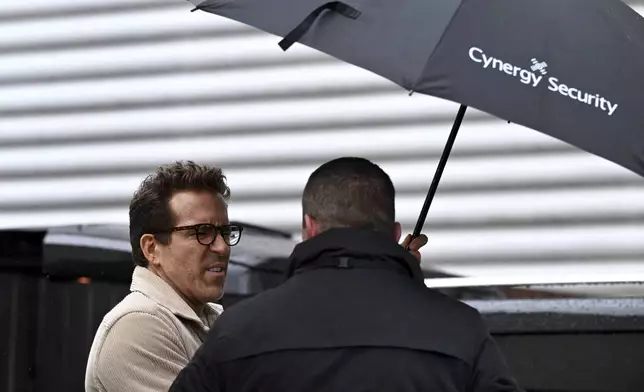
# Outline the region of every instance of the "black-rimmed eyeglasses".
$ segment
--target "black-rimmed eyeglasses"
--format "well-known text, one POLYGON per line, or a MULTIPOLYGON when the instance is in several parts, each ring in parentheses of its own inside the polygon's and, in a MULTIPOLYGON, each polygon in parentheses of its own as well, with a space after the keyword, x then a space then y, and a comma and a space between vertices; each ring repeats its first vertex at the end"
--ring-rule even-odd
POLYGON ((165 233, 190 230, 194 233, 198 242, 203 245, 208 246, 215 242, 218 234, 221 234, 226 244, 230 246, 234 246, 239 243, 243 229, 243 227, 235 225, 226 225, 216 226, 212 224, 204 223, 194 225, 174 227, 154 234, 166 232, 165 233))

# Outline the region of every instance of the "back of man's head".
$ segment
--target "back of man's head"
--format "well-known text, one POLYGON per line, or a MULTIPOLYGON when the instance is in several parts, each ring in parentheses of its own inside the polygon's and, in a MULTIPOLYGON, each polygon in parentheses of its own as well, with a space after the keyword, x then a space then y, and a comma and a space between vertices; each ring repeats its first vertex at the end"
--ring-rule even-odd
POLYGON ((303 210, 303 235, 305 239, 326 230, 333 228, 358 228, 372 230, 392 235, 399 236, 399 226, 395 221, 395 190, 390 178, 380 167, 366 159, 354 157, 344 157, 329 161, 321 166, 312 173, 307 182, 303 194, 302 204, 303 210))

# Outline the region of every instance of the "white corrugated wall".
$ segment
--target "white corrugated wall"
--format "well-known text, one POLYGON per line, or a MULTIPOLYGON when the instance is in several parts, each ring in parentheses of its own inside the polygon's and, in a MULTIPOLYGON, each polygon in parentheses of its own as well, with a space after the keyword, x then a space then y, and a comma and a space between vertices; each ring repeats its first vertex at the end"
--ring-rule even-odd
MULTIPOLYGON (((407 92, 373 74, 297 44, 284 54, 277 44, 279 38, 204 12, 190 12, 191 4, 181 0, 2 0, 0 7, 0 227, 9 227, 80 223, 127 222, 127 202, 141 178, 158 164, 184 158, 223 166, 233 192, 230 217, 297 233, 300 222, 299 196, 309 172, 324 161, 344 154, 370 157, 390 173, 398 190, 397 214, 408 232, 412 230, 458 106, 435 98, 407 92)), ((469 109, 428 218, 426 230, 430 238, 423 261, 458 273, 487 274, 520 270, 529 272, 569 270, 573 267, 608 269, 639 268, 644 256, 644 181, 621 167, 575 149, 542 134, 469 109)))

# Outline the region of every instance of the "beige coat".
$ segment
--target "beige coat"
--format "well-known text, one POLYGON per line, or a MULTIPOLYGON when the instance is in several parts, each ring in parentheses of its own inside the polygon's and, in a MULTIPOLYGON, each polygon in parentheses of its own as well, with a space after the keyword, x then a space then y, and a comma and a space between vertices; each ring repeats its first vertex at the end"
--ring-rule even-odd
POLYGON ((166 392, 182 368, 186 366, 201 344, 210 328, 224 309, 218 304, 208 304, 202 320, 192 309, 171 287, 157 275, 145 268, 137 266, 134 270, 130 293, 105 316, 96 333, 88 359, 85 380, 85 391, 90 392, 166 392))

